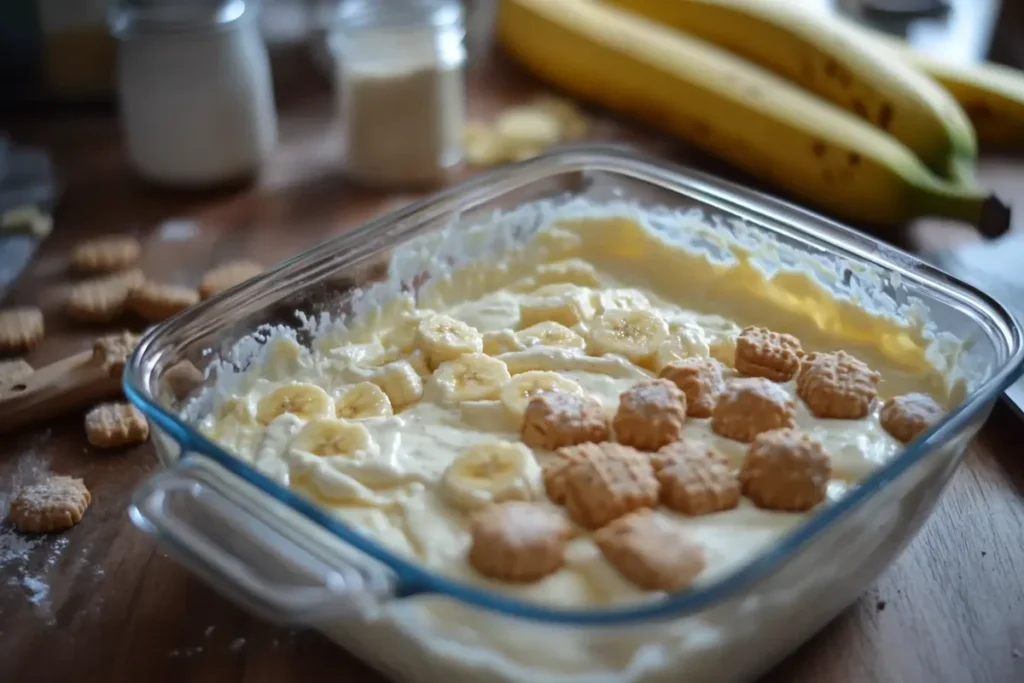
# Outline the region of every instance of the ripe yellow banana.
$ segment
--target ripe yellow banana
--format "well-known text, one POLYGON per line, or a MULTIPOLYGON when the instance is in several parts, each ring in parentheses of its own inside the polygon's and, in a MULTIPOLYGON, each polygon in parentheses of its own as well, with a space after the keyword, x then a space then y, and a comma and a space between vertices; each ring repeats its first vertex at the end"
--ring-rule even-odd
POLYGON ((882 33, 855 26, 887 59, 902 59, 918 68, 939 82, 960 104, 970 118, 979 139, 983 143, 999 145, 1024 145, 1024 71, 988 62, 974 65, 959 65, 948 63, 913 49, 905 43, 882 33))
POLYGON ((752 64, 700 40, 619 9, 587 0, 503 0, 499 10, 498 36, 508 51, 537 75, 581 97, 671 131, 771 183, 849 220, 891 225, 922 215, 944 216, 972 223, 991 236, 1005 233, 1009 223, 1009 209, 979 190, 945 182, 933 175, 905 145, 857 117, 752 64))
POLYGON ((888 58, 842 19, 790 2, 775 0, 609 0, 611 4, 719 46, 769 70, 874 124, 906 145, 934 171, 956 179, 964 160, 973 161, 977 153, 975 134, 970 121, 955 99, 934 81, 900 59, 888 58), (961 160, 955 169, 950 167, 953 158, 961 160))

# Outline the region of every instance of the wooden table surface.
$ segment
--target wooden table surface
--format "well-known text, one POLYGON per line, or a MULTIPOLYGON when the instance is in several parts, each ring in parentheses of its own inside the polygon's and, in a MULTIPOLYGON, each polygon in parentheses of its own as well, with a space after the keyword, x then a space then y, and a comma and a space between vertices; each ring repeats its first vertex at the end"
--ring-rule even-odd
MULTIPOLYGON (((315 633, 277 628, 246 615, 181 568, 130 523, 125 510, 133 487, 158 467, 151 443, 116 454, 87 448, 78 413, 41 427, 4 437, 0 449, 0 518, 15 487, 50 472, 84 477, 95 498, 82 523, 63 535, 38 539, 17 536, 5 523, 0 530, 0 680, 15 682, 135 683, 190 682, 244 683, 334 680, 376 682, 380 676, 315 633)), ((126 166, 112 117, 104 115, 58 121, 14 122, 17 140, 49 147, 66 182, 66 195, 53 233, 8 303, 38 304, 45 312, 48 338, 29 360, 38 366, 89 346, 94 331, 63 322, 60 310, 70 281, 64 269, 70 245, 84 236, 115 231, 138 235, 145 245, 143 267, 152 278, 193 285, 207 268, 228 258, 246 256, 272 263, 412 199, 410 195, 365 192, 347 186, 337 167, 335 138, 322 92, 281 102, 281 148, 257 188, 232 194, 183 195, 148 188, 134 179, 126 166)), ((817 683, 821 681, 996 682, 1024 680, 1024 545, 1021 541, 1024 524, 1024 461, 1018 456, 1024 425, 1001 404, 974 444, 926 527, 889 571, 849 609, 763 680, 773 683, 817 683)), ((526 97, 537 85, 498 61, 473 75, 471 108, 479 116, 526 97)), ((981 176, 1024 208, 1024 159, 985 159, 981 176)), ((598 126, 601 136, 636 140, 650 150, 678 161, 708 162, 686 148, 606 120, 598 126)), ((913 232, 918 242, 970 238, 970 232, 931 224, 913 232)))

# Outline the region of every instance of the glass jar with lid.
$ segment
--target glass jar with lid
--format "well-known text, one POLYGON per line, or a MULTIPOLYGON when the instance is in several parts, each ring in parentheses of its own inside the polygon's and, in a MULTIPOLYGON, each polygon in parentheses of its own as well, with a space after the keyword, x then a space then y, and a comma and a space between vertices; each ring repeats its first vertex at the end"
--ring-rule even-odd
POLYGON ((435 184, 444 180, 450 170, 462 160, 462 134, 465 121, 465 28, 460 0, 341 0, 329 37, 329 46, 334 59, 337 112, 343 141, 346 172, 354 181, 365 184, 391 186, 435 184))
POLYGON ((109 9, 110 30, 119 43, 117 73, 121 126, 130 161, 141 176, 153 182, 177 186, 209 186, 252 178, 267 160, 277 141, 277 124, 267 51, 256 20, 256 3, 243 0, 116 0, 109 9))

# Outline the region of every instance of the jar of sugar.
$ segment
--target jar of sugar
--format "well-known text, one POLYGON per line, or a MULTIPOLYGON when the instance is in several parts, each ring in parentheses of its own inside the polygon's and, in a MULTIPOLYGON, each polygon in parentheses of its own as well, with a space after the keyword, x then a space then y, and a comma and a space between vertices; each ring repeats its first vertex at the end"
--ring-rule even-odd
POLYGON ((464 68, 466 63, 465 30, 460 0, 342 0, 329 34, 329 47, 334 59, 336 101, 346 172, 355 182, 378 186, 410 186, 438 184, 462 160, 462 138, 466 105, 464 68))
POLYGON ((130 161, 141 177, 159 184, 192 187, 209 186, 252 179, 267 160, 277 141, 277 123, 267 51, 256 18, 256 2, 241 0, 115 0, 109 14, 110 31, 118 40, 117 76, 121 127, 130 161))

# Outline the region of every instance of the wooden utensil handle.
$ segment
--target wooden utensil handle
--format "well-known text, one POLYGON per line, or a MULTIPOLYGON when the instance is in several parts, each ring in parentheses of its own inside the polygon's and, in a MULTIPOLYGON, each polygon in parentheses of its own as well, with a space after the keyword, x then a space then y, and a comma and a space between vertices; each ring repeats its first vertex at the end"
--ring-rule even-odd
POLYGON ((112 376, 103 366, 102 359, 97 359, 93 351, 85 351, 39 369, 20 382, 0 393, 0 435, 116 396, 120 393, 121 376, 112 376))

